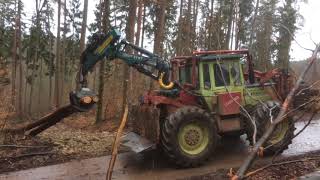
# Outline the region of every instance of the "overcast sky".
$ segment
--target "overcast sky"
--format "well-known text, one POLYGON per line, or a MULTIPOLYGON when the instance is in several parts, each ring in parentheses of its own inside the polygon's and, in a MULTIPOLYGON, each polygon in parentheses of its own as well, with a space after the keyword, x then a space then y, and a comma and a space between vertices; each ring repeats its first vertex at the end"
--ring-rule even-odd
MULTIPOLYGON (((301 4, 299 8, 299 12, 304 18, 304 23, 296 33, 296 39, 298 43, 302 46, 310 49, 314 49, 315 45, 313 44, 312 40, 316 42, 320 42, 320 0, 308 0, 307 4, 301 4)), ((291 60, 302 60, 307 58, 311 55, 310 51, 305 50, 297 45, 297 43, 293 41, 290 54, 291 54, 291 60)), ((94 17, 93 10, 95 9, 95 5, 99 0, 89 0, 88 15, 88 24, 94 21, 94 17)), ((24 2, 26 14, 27 14, 27 18, 31 16, 35 9, 35 3, 29 3, 34 0, 21 0, 24 2)))
MULTIPOLYGON (((318 0, 308 0, 308 4, 302 4, 300 7, 300 13, 304 18, 304 23, 300 30, 297 31, 296 35, 296 39, 298 43, 302 46, 310 49, 314 49, 315 47, 314 43, 312 41, 319 43, 320 41, 320 1, 318 0)), ((311 52, 309 51, 304 50, 298 46, 296 42, 292 42, 291 54, 291 58, 294 60, 300 60, 305 59, 311 56, 311 52)))

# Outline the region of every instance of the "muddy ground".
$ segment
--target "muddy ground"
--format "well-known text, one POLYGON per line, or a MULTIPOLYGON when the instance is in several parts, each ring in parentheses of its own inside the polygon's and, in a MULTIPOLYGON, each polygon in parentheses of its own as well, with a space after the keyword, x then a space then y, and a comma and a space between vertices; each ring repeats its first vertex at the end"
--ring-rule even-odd
MULTIPOLYGON (((118 125, 116 121, 109 121, 98 125, 94 124, 94 113, 90 112, 81 115, 77 114, 67 118, 62 122, 52 127, 35 137, 15 136, 16 137, 8 136, 6 137, 4 142, 0 143, 0 173, 20 170, 60 163, 76 159, 81 159, 101 156, 110 154, 115 133, 118 125)), ((121 153, 127 150, 121 146, 120 151, 121 153)))
MULTIPOLYGON (((250 173, 259 170, 255 173, 254 173, 246 178, 252 180, 266 180, 264 179, 273 180, 294 180, 303 175, 313 172, 320 167, 320 151, 314 151, 316 152, 311 152, 307 154, 285 158, 280 158, 276 160, 272 163, 273 162, 264 163, 251 167, 247 173, 250 173)), ((229 180, 230 178, 229 173, 230 175, 230 169, 221 169, 217 171, 212 173, 199 176, 194 176, 186 178, 179 180, 229 180)), ((237 168, 232 171, 236 172, 237 168)))
MULTIPOLYGON (((13 138, 2 144, 8 144, 18 146, 16 147, 0 147, 0 173, 15 171, 65 162, 77 159, 83 159, 102 156, 110 154, 112 144, 118 124, 117 120, 113 121, 109 121, 99 125, 94 125, 94 119, 93 112, 82 114, 76 114, 67 118, 62 122, 54 126, 42 133, 38 136, 33 138, 25 138, 21 137, 17 138, 13 138), (21 146, 31 146, 29 147, 19 147, 21 146)), ((249 179, 292 179, 311 172, 320 167, 320 151, 316 151, 311 153, 279 159, 274 162, 279 162, 297 160, 304 160, 302 161, 285 164, 272 166, 261 171, 249 177, 249 179)), ((229 179, 229 169, 220 169, 215 172, 199 176, 191 176, 183 180, 194 180, 229 179)), ((266 165, 267 164, 260 164, 252 167, 250 171, 257 169, 266 165)), ((120 152, 124 152, 128 150, 121 146, 120 152)))

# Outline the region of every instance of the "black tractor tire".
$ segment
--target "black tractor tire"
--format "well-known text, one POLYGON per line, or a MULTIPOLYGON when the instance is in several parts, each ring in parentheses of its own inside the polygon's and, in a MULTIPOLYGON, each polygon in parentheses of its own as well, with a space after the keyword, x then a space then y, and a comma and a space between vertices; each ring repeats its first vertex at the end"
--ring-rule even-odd
MULTIPOLYGON (((211 156, 217 145, 218 137, 217 129, 215 122, 206 111, 200 108, 192 106, 187 106, 179 109, 167 117, 162 125, 161 131, 161 135, 160 144, 166 156, 173 162, 180 167, 196 167, 204 163, 211 156), (198 138, 195 142, 200 142, 200 151, 195 153, 191 153, 183 147, 191 145, 193 147, 192 142, 193 138, 187 138, 189 137, 194 137, 198 138), (201 130, 199 134, 192 134, 194 132, 193 127, 199 127, 201 130), (184 130, 189 127, 192 128, 187 131, 184 130), (188 136, 191 131, 192 136, 188 136), (201 143, 203 142, 205 142, 203 146, 201 143), (183 140, 180 138, 183 137, 183 140), (183 134, 184 136, 180 135, 183 134)), ((196 143, 196 147, 198 144, 196 143)))
MULTIPOLYGON (((292 143, 292 139, 294 135, 294 131, 295 129, 294 124, 291 118, 292 117, 288 117, 277 125, 274 131, 271 135, 269 139, 263 144, 264 149, 265 148, 263 153, 268 156, 281 153, 288 148, 288 146, 292 143)), ((261 138, 270 125, 270 118, 271 120, 269 109, 276 107, 272 111, 272 115, 274 120, 276 118, 280 110, 280 104, 275 101, 268 101, 263 104, 257 104, 254 108, 250 113, 251 116, 255 121, 257 129, 256 140, 257 142, 261 138)), ((253 135, 254 131, 253 126, 249 118, 246 118, 246 133, 251 145, 253 144, 253 135)))

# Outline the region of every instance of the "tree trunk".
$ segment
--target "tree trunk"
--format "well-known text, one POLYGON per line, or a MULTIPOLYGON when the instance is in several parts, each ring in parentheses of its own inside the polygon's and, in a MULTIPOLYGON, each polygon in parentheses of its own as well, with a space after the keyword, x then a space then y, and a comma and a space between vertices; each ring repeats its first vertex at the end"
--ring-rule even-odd
POLYGON ((13 60, 12 67, 12 78, 11 99, 11 103, 13 107, 16 107, 16 80, 17 62, 17 31, 18 27, 17 6, 17 1, 15 0, 15 14, 16 12, 15 21, 15 26, 13 36, 12 56, 13 60))
POLYGON ((60 27, 61 9, 61 0, 58 0, 58 16, 57 29, 56 52, 56 62, 55 86, 55 105, 57 108, 60 107, 60 27))
MULTIPOLYGON (((27 111, 27 95, 28 85, 28 81, 26 80, 25 79, 24 88, 25 86, 24 91, 24 108, 23 112, 26 113, 27 113, 28 109, 27 111)), ((29 74, 29 69, 30 68, 26 67, 26 72, 25 76, 26 78, 29 74)), ((30 60, 28 57, 27 61, 30 60)))
POLYGON ((154 41, 154 53, 161 55, 163 54, 163 46, 164 36, 165 16, 165 12, 167 0, 159 1, 159 2, 160 3, 156 4, 156 18, 154 28, 155 26, 154 41))
POLYGON ((251 28, 249 40, 249 51, 253 50, 252 49, 252 45, 254 33, 255 27, 256 29, 255 25, 256 19, 258 12, 259 8, 259 4, 260 0, 257 0, 256 3, 256 4, 253 17, 252 18, 251 28))
POLYGON ((192 20, 193 18, 192 22, 193 20, 192 29, 192 50, 195 50, 197 46, 197 31, 196 33, 197 25, 198 12, 199 2, 200 4, 199 0, 194 0, 193 5, 193 16, 192 20))
MULTIPOLYGON (((49 109, 53 108, 52 107, 52 89, 53 83, 52 79, 53 75, 53 70, 54 58, 51 54, 53 51, 53 47, 52 38, 53 38, 50 34, 49 50, 50 51, 49 56, 49 63, 48 67, 49 71, 49 104, 48 102, 49 106, 49 109)), ((51 29, 50 18, 51 17, 47 16, 48 24, 48 28, 50 32, 51 29)))
MULTIPOLYGON (((105 74, 105 60, 103 60, 100 62, 99 73, 99 79, 98 94, 99 100, 97 104, 96 121, 96 123, 102 122, 104 118, 103 117, 103 98, 105 74)), ((107 32, 109 27, 110 27, 110 22, 109 18, 110 10, 110 1, 108 0, 104 0, 103 4, 103 8, 100 10, 103 11, 102 22, 102 30, 105 34, 107 32)))
POLYGON ((214 15, 214 0, 211 0, 210 11, 210 16, 207 18, 210 18, 209 23, 208 33, 209 35, 208 39, 207 48, 208 50, 212 50, 213 42, 214 44, 213 40, 214 36, 214 27, 213 23, 214 15))
POLYGON ((83 18, 81 31, 80 46, 80 53, 79 58, 81 55, 81 54, 83 51, 85 47, 86 30, 87 22, 88 5, 88 0, 84 0, 83 18))
POLYGON ((35 80, 36 69, 35 68, 37 63, 39 59, 39 55, 40 37, 40 33, 41 29, 40 24, 40 7, 39 0, 36 0, 36 34, 37 32, 36 40, 35 57, 32 64, 33 67, 31 75, 31 85, 29 95, 29 99, 28 112, 30 116, 31 114, 32 107, 33 105, 33 101, 35 98, 33 97, 34 85, 36 81, 35 80))
POLYGON ((146 15, 146 6, 143 6, 143 15, 142 26, 141 41, 141 46, 143 49, 144 45, 144 39, 145 29, 146 15))
MULTIPOLYGON (((126 27, 125 32, 126 30, 126 38, 129 42, 133 42, 134 40, 134 35, 136 16, 137 0, 129 0, 129 10, 126 27)), ((129 69, 128 65, 124 64, 123 71, 123 90, 122 94, 123 98, 122 106, 122 110, 121 114, 123 114, 124 113, 125 105, 128 104, 128 80, 130 79, 129 74, 129 69)), ((128 54, 132 53, 132 49, 128 48, 127 51, 128 54)))
POLYGON ((40 62, 40 67, 39 76, 39 80, 38 95, 38 107, 40 107, 41 103, 41 96, 43 96, 42 91, 42 80, 43 66, 43 61, 41 57, 40 62))
POLYGON ((183 42, 182 44, 183 32, 182 28, 183 18, 183 8, 184 0, 180 0, 179 15, 178 24, 178 28, 177 39, 175 45, 176 51, 176 55, 182 55, 182 46, 183 42))
POLYGON ((18 31, 17 35, 18 39, 18 56, 17 60, 19 63, 19 84, 18 105, 17 112, 20 119, 22 119, 23 115, 22 105, 23 101, 23 95, 22 97, 23 89, 23 69, 22 54, 21 50, 22 46, 21 35, 22 35, 21 26, 21 14, 22 4, 21 0, 18 0, 18 31))
MULTIPOLYGON (((81 30, 80 45, 80 52, 79 57, 81 57, 81 55, 85 48, 86 31, 87 21, 88 5, 88 0, 84 0, 84 2, 83 17, 81 30)), ((77 83, 77 89, 81 88, 79 87, 79 83, 77 83)), ((79 66, 80 68, 81 64, 79 60, 80 65, 79 66)))
MULTIPOLYGON (((60 97, 60 103, 62 104, 65 98, 64 97, 65 93, 64 93, 66 88, 65 85, 65 78, 67 69, 66 64, 66 51, 67 43, 66 39, 67 29, 67 21, 67 2, 68 1, 64 0, 64 4, 63 17, 64 17, 63 24, 63 28, 62 43, 60 40, 60 43, 62 47, 60 54, 61 54, 60 61, 60 93, 59 91, 60 97)), ((75 57, 74 54, 75 53, 72 53, 73 57, 75 57)))
POLYGON ((188 0, 186 16, 184 23, 185 21, 185 23, 183 28, 185 29, 185 33, 184 37, 185 37, 183 41, 181 43, 185 42, 185 47, 184 45, 185 50, 183 53, 182 51, 183 55, 190 55, 192 50, 191 37, 190 38, 192 30, 191 25, 192 27, 191 21, 190 21, 192 17, 191 14, 191 10, 192 0, 188 0))
POLYGON ((232 22, 233 22, 234 6, 234 0, 231 0, 229 9, 230 9, 228 20, 228 24, 226 38, 225 49, 229 49, 230 42, 231 38, 232 22))
POLYGON ((139 46, 140 44, 141 32, 142 28, 141 30, 142 26, 142 16, 144 5, 143 6, 144 1, 143 3, 144 0, 139 0, 138 14, 137 23, 137 30, 135 40, 135 45, 139 46))

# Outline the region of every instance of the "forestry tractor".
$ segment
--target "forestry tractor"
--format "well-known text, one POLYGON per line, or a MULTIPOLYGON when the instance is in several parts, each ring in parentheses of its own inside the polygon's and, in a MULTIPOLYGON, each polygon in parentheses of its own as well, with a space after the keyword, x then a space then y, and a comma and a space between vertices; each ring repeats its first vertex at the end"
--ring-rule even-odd
MULTIPOLYGON (((238 136, 246 134, 248 139, 252 144, 261 137, 279 111, 281 104, 291 86, 292 79, 287 72, 277 69, 264 73, 257 71, 253 69, 252 57, 247 50, 196 51, 190 56, 175 57, 169 62, 150 52, 134 45, 124 40, 120 40, 120 32, 114 29, 106 34, 94 34, 81 58, 81 66, 78 76, 78 81, 81 86, 75 91, 70 93, 70 100, 73 107, 79 111, 85 111, 91 109, 98 100, 94 92, 87 88, 86 76, 96 63, 104 59, 109 60, 120 59, 140 72, 158 81, 160 86, 160 90, 147 91, 140 99, 140 104, 132 107, 129 116, 134 130, 125 139, 124 144, 131 145, 134 151, 140 152, 154 144, 161 148, 170 160, 180 166, 187 167, 192 167, 200 165, 212 156, 219 140, 219 136, 238 136), (136 53, 126 53, 128 48, 132 48, 136 53), (145 143, 139 142, 140 137, 145 143)), ((287 148, 294 133, 294 125, 288 116, 285 121, 281 122, 268 140, 264 145, 264 154, 272 154, 281 152, 287 148)))

